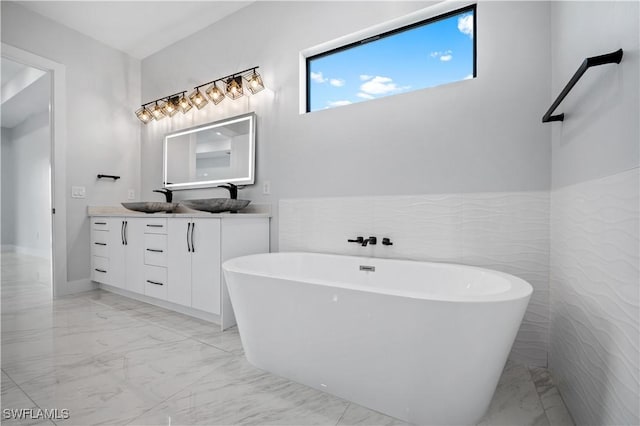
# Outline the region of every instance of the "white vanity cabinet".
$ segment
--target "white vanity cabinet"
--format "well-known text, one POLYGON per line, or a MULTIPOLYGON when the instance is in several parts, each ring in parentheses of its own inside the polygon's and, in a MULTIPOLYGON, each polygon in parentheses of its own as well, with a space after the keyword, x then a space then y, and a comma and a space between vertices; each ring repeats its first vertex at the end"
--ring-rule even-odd
POLYGON ((221 314, 221 234, 221 219, 180 218, 171 221, 169 227, 169 240, 171 247, 175 247, 175 251, 172 251, 169 261, 169 289, 168 300, 172 302, 190 306, 197 309, 217 315, 221 314))
POLYGON ((221 266, 224 261, 235 257, 269 251, 269 216, 261 214, 230 214, 198 215, 177 214, 165 217, 147 217, 140 215, 109 217, 91 216, 92 280, 102 284, 104 289, 172 309, 218 323, 225 329, 235 324, 235 319, 224 280, 221 266))

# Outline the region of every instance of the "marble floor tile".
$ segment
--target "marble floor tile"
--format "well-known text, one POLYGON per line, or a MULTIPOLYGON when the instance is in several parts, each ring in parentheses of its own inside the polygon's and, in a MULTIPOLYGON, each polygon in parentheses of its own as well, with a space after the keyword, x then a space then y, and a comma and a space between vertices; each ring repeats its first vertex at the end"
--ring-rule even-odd
POLYGON ((359 425, 376 426, 404 426, 409 424, 403 421, 385 415, 361 406, 354 403, 350 403, 344 414, 340 419, 337 425, 340 426, 359 425))
MULTIPOLYGON (((1 387, 2 389, 0 397, 1 403, 3 409, 8 408, 14 410, 26 409, 37 410, 37 405, 2 371, 2 382, 1 387)), ((4 411, 0 415, 0 424, 5 425, 53 425, 54 423, 49 420, 44 419, 20 418, 16 415, 13 419, 10 415, 8 417, 4 411)))
POLYGON ((264 372, 253 367, 242 357, 232 357, 230 362, 189 387, 181 391, 135 420, 130 424, 141 425, 197 424, 252 424, 311 425, 316 424, 335 425, 346 409, 348 402, 339 398, 264 372))
POLYGON ((550 425, 528 369, 525 366, 508 362, 501 377, 489 408, 483 419, 477 424, 481 426, 511 426, 515 425, 522 426, 537 426, 550 425))
MULTIPOLYGON (((37 259, 12 254, 2 257, 2 310, 1 314, 2 408, 69 408, 71 418, 54 423, 68 425, 256 424, 301 425, 405 425, 401 421, 342 399, 267 373, 252 366, 245 360, 238 328, 221 332, 218 325, 101 290, 89 291, 52 300, 49 285, 40 281, 30 268, 40 264, 37 259)), ((488 412, 481 422, 481 426, 573 425, 561 399, 546 369, 530 370, 521 365, 509 363, 505 369, 488 412)), ((1 424, 53 424, 47 420, 4 420, 0 419, 1 424)))

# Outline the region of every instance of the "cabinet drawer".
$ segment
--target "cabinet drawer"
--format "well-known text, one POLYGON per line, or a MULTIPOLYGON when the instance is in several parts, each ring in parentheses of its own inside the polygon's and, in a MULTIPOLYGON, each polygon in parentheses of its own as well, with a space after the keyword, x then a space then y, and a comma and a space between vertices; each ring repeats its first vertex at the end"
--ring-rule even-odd
POLYGON ((167 268, 154 266, 144 265, 145 295, 156 298, 166 300, 167 298, 167 268))
POLYGON ((158 218, 156 219, 145 219, 143 229, 144 227, 144 233, 149 234, 167 234, 167 218, 158 218))
POLYGON ((98 282, 108 284, 108 258, 99 256, 92 256, 92 280, 98 282))
POLYGON ((161 266, 166 267, 167 265, 167 235, 151 234, 144 234, 144 261, 145 265, 161 266))
POLYGON ((101 230, 108 231, 109 229, 108 222, 107 218, 106 218, 95 217, 91 219, 91 226, 93 230, 101 230))
POLYGON ((91 254, 95 256, 108 257, 107 242, 109 232, 105 230, 91 230, 91 254))

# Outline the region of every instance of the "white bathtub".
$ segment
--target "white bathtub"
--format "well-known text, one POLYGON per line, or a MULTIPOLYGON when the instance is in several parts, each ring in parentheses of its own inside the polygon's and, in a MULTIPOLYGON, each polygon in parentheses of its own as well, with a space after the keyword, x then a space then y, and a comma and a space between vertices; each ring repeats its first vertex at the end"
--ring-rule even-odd
POLYGON ((223 263, 223 268, 246 356, 249 362, 259 368, 335 395, 408 422, 419 424, 473 424, 482 417, 488 407, 532 293, 532 287, 523 280, 507 274, 471 266, 306 253, 269 253, 236 258, 223 263), (361 266, 374 267, 375 271, 361 271, 361 266))

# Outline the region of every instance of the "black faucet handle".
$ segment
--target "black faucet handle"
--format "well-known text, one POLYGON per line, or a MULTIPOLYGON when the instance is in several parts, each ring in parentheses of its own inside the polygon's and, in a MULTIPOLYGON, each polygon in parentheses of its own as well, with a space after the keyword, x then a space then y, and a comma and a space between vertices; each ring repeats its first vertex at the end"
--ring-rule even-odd
POLYGON ((390 239, 385 237, 385 238, 382 239, 382 244, 386 246, 388 246, 393 245, 393 244, 390 239))
POLYGON ((362 244, 364 240, 365 239, 361 236, 359 236, 355 239, 349 239, 346 241, 353 243, 357 243, 362 244))

